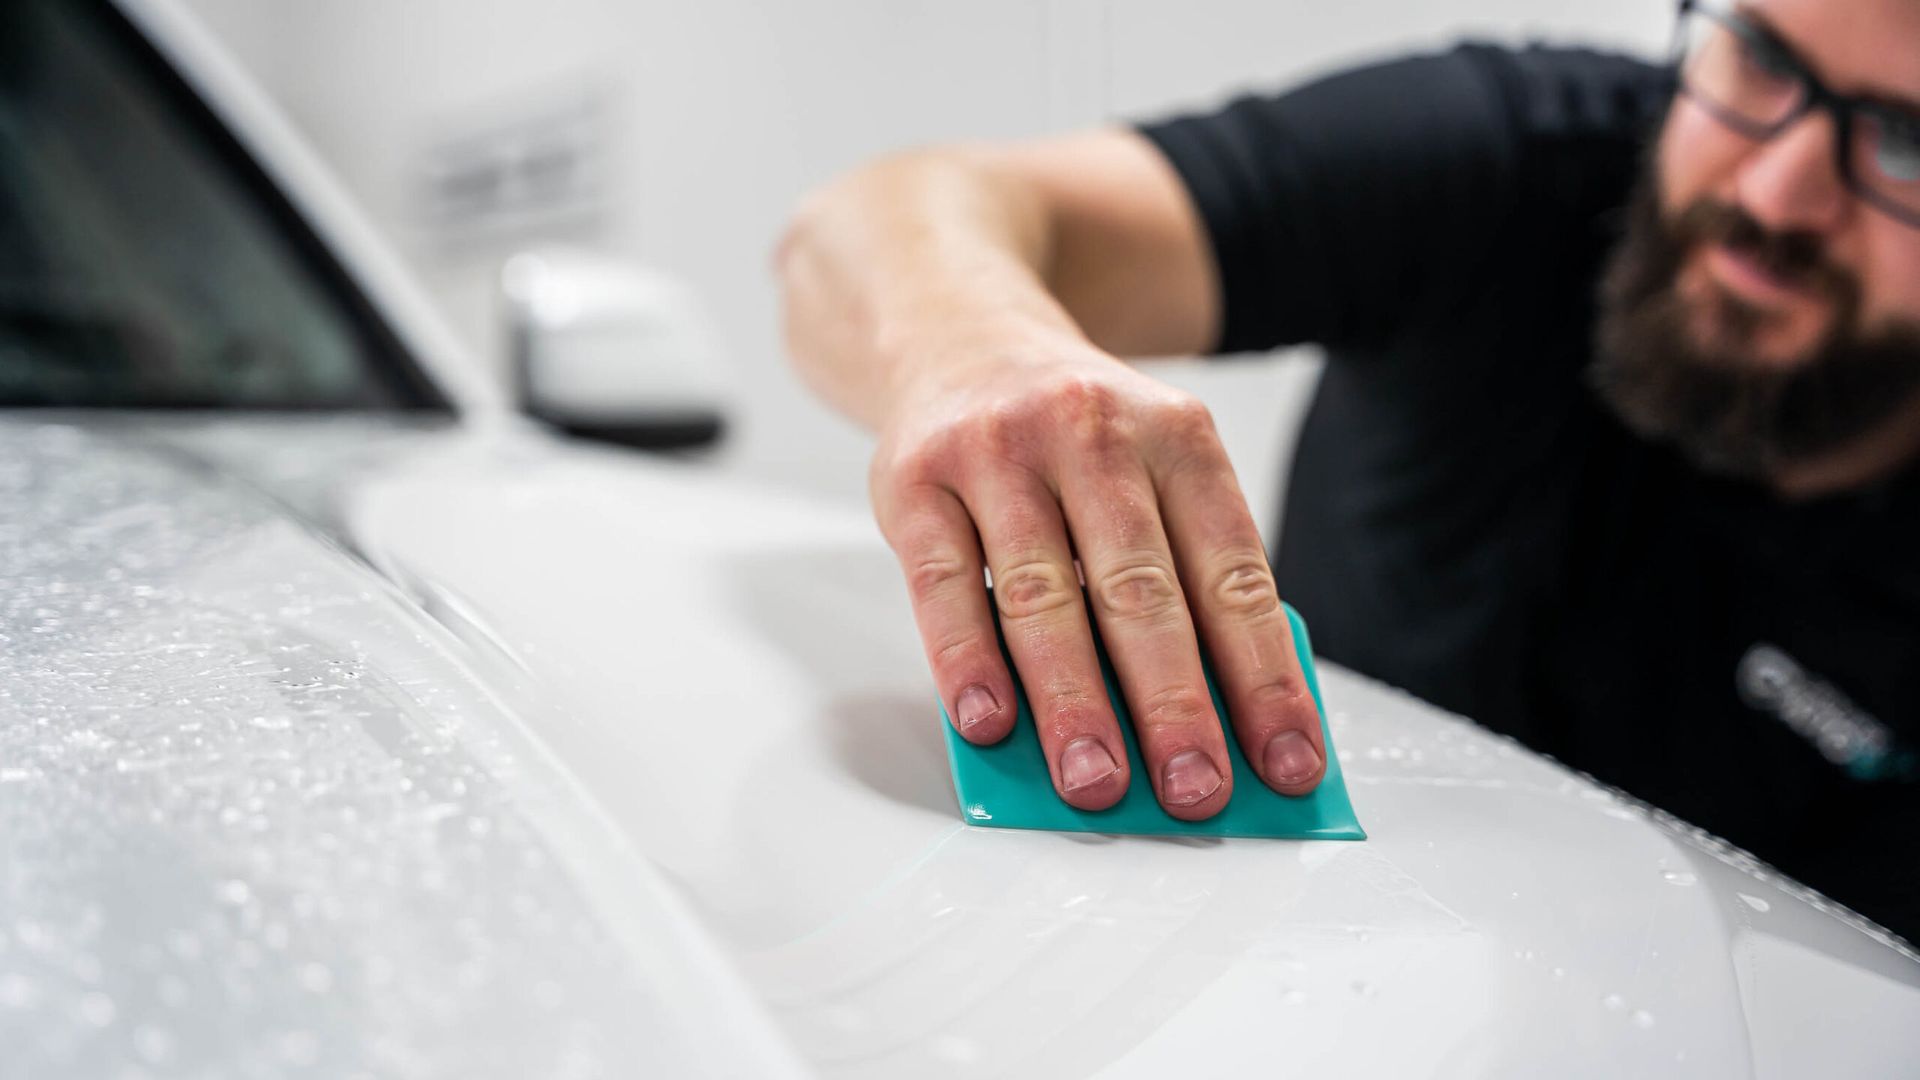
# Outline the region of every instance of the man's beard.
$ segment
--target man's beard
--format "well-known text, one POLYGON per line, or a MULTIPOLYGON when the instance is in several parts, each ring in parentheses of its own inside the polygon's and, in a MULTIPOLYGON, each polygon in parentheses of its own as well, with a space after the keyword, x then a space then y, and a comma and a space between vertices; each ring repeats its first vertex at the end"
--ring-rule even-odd
POLYGON ((1602 278, 1592 384, 1626 425, 1648 439, 1673 443, 1694 463, 1713 472, 1758 479, 1793 464, 1816 459, 1872 432, 1920 396, 1920 322, 1904 321, 1868 330, 1859 326, 1860 287, 1853 275, 1825 261, 1820 239, 1804 233, 1772 233, 1734 205, 1702 198, 1671 219, 1661 213, 1651 168, 1632 195, 1626 232, 1602 278), (1748 257, 1773 274, 1823 294, 1831 304, 1827 329, 1811 350, 1786 365, 1763 363, 1750 347, 1770 316, 1717 289, 1695 303, 1680 294, 1677 277, 1689 258, 1714 242, 1748 257), (1700 345, 1693 325, 1703 314, 1699 305, 1709 305, 1721 347, 1700 345))

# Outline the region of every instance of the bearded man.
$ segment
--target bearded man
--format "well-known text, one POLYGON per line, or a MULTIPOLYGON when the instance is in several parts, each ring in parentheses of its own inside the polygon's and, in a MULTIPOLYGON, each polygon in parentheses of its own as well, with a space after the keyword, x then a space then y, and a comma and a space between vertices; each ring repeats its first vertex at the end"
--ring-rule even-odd
POLYGON ((870 478, 877 517, 905 570, 936 684, 961 734, 988 743, 1009 733, 1015 702, 994 619, 1027 691, 1059 797, 1088 810, 1111 805, 1128 786, 1129 763, 1097 669, 1091 627, 1111 652, 1157 798, 1176 817, 1207 818, 1244 782, 1298 795, 1320 781, 1325 753, 1278 598, 1301 609, 1323 654, 1489 725, 1717 833, 1910 938, 1920 931, 1920 773, 1913 748, 1920 733, 1920 0, 1684 2, 1675 61, 1664 66, 1580 50, 1468 47, 1344 73, 1274 97, 1245 97, 1214 113, 1027 143, 937 148, 877 162, 822 190, 802 208, 781 250, 791 352, 815 388, 881 438, 870 478), (1271 564, 1204 407, 1114 358, 1252 351, 1308 341, 1330 359, 1300 439, 1277 556, 1271 564), (1206 648, 1253 776, 1234 776, 1200 668, 1206 648))

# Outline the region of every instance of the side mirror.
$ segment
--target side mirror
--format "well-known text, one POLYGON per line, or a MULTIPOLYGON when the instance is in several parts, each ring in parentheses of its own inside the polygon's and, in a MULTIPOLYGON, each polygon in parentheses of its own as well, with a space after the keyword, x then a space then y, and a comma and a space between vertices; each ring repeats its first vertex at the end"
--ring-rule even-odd
POLYGON ((646 449, 685 448, 713 444, 725 430, 724 406, 730 381, 712 327, 692 289, 662 273, 589 252, 555 249, 515 254, 503 267, 500 284, 508 322, 510 372, 521 407, 529 414, 575 436, 646 449))

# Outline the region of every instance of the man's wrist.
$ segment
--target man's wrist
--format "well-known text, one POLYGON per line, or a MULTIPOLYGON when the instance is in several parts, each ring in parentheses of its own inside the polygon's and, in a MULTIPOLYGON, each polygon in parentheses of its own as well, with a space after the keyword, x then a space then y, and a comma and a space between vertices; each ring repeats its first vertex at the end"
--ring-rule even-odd
POLYGON ((930 319, 902 320, 880 331, 875 345, 887 372, 887 397, 894 403, 924 392, 926 388, 958 387, 973 384, 1010 367, 1029 366, 1039 369, 1059 364, 1063 359, 1087 352, 1092 346, 1076 329, 1017 313, 973 313, 930 319))

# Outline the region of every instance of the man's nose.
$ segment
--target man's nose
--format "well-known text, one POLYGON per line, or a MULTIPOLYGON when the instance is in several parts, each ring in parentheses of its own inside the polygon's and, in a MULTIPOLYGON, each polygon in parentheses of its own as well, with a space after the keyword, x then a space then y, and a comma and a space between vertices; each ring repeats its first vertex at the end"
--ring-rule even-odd
POLYGON ((1755 149, 1736 175, 1736 193, 1743 208, 1771 231, 1778 233, 1794 231, 1825 233, 1837 227, 1850 211, 1852 199, 1836 170, 1835 140, 1839 137, 1833 116, 1824 110, 1815 110, 1755 149))

